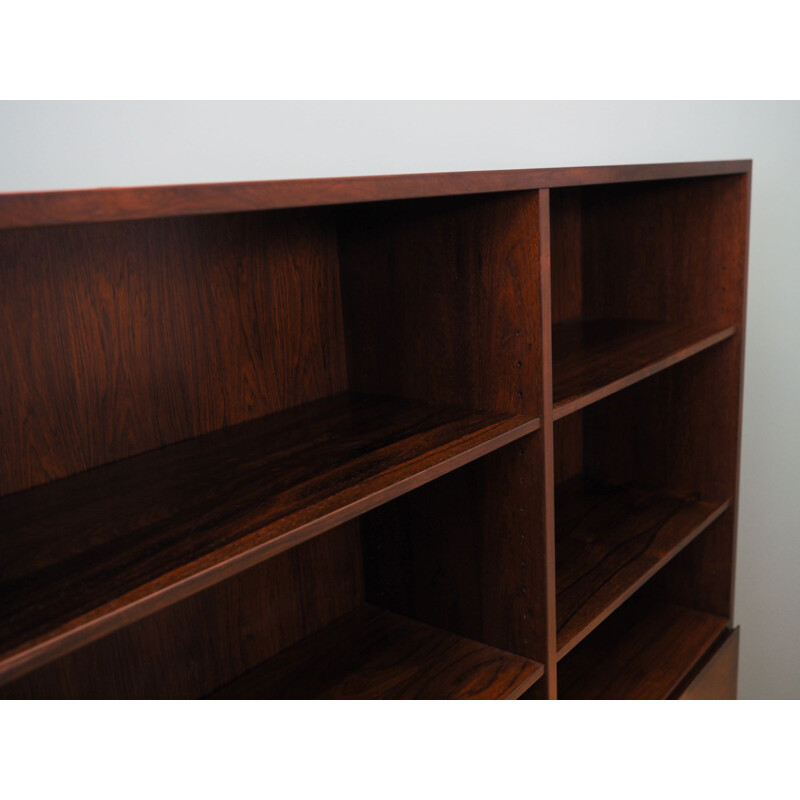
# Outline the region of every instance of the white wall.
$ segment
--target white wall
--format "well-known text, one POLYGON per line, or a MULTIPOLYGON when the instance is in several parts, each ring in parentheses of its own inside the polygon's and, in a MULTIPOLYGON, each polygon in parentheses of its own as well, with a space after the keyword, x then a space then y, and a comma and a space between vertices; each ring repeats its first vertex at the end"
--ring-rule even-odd
POLYGON ((800 210, 800 103, 621 103, 469 102, 313 103, 0 103, 0 191, 434 171, 495 169, 739 158, 754 158, 742 477, 735 619, 742 625, 741 698, 800 698, 800 443, 800 210))

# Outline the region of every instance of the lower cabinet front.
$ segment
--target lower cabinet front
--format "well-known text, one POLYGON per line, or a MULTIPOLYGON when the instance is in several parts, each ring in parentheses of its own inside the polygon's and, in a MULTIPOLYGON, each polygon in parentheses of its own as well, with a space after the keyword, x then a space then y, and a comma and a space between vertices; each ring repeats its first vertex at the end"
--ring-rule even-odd
POLYGON ((691 681, 679 694, 678 699, 687 700, 733 700, 737 698, 738 654, 739 656, 739 627, 729 633, 729 634, 691 681))

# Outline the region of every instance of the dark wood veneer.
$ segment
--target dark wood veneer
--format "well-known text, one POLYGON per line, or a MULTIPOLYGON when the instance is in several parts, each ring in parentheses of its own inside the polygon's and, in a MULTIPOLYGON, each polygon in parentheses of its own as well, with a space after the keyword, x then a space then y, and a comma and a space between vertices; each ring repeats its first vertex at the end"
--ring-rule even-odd
POLYGON ((726 161, 570 168, 374 176, 318 179, 121 188, 103 188, 87 190, 0 194, 0 228, 207 214, 441 196, 637 181, 658 180, 680 177, 748 173, 750 161, 726 161))
POLYGON ((565 699, 668 699, 683 679, 713 646, 726 629, 727 621, 719 617, 674 605, 658 605, 637 616, 634 622, 587 643, 584 649, 560 663, 560 698, 565 699))
POLYGON ((360 537, 357 520, 353 520, 161 609, 0 686, 0 699, 130 698, 135 699, 191 699, 205 696, 364 603, 363 574, 357 555, 360 537))
POLYGON ((697 693, 723 697, 735 692, 735 657, 709 661, 732 616, 751 162, 727 162, 369 177, 0 195, 0 697, 677 697, 698 675, 697 693))
MULTIPOLYGON (((543 407, 540 327, 543 310, 538 266, 542 245, 541 199, 538 192, 511 192, 500 195, 390 203, 356 208, 340 228, 340 251, 346 327, 351 331, 347 358, 352 382, 359 389, 509 411, 540 417, 543 407)), ((548 657, 545 620, 547 613, 541 440, 534 435, 481 461, 478 465, 363 520, 367 597, 401 613, 413 602, 413 617, 543 663, 548 657)))
POLYGON ((730 502, 704 502, 695 497, 635 487, 606 486, 580 475, 556 488, 556 601, 558 658, 564 656, 616 608, 727 509, 730 502))
POLYGON ((676 699, 687 700, 728 700, 737 698, 739 641, 739 627, 729 633, 695 674, 690 675, 685 684, 675 692, 676 699))
POLYGON ((0 587, 4 603, 0 637, 0 677, 7 679, 22 669, 50 658, 343 522, 537 428, 539 421, 501 413, 475 412, 370 396, 341 395, 228 429, 0 499, 0 587))
POLYGON ((335 232, 328 217, 304 211, 256 214, 0 231, 0 426, 3 456, 0 460, 0 496, 347 390, 335 232))
POLYGON ((525 692, 542 674, 544 668, 540 664, 367 605, 330 625, 211 695, 213 699, 514 699, 525 692))
POLYGON ((675 324, 623 319, 595 320, 576 319, 555 324, 553 331, 554 419, 558 419, 694 355, 734 335, 736 331, 734 325, 719 329, 706 325, 675 324))

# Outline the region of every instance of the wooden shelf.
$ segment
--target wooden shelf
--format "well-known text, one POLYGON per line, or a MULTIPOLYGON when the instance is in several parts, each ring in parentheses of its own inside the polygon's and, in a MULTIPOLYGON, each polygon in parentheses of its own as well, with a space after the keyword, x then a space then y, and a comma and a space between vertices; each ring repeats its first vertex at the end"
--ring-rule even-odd
POLYGON ((542 665, 522 657, 473 641, 371 606, 365 605, 283 652, 211 695, 215 699, 513 699, 524 693, 543 673, 542 665))
POLYGON ((595 402, 731 337, 737 331, 735 326, 720 328, 704 326, 622 319, 587 320, 581 318, 557 323, 552 327, 554 416, 556 420, 595 402))
POLYGON ((557 654, 559 659, 567 653, 628 597, 727 509, 729 502, 713 503, 664 491, 627 487, 609 487, 580 475, 556 488, 556 586, 557 654))
POLYGON ((537 429, 539 420, 509 414, 472 411, 381 397, 344 394, 275 414, 0 499, 0 592, 3 598, 0 625, 0 678, 4 679, 84 643, 354 517, 537 429))
POLYGON ((599 635, 586 642, 559 665, 559 696, 564 699, 667 699, 727 628, 727 621, 717 616, 669 604, 662 604, 651 608, 621 629, 611 630, 608 636, 599 635))

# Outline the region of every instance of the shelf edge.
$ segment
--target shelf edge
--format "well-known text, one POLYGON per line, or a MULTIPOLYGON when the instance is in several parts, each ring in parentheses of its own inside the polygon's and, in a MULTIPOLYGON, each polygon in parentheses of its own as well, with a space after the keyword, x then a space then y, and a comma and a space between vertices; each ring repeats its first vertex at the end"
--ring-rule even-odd
MULTIPOLYGON (((0 684, 4 684, 117 630, 190 596, 388 502, 538 430, 542 426, 539 418, 527 419, 519 415, 509 416, 509 421, 518 421, 513 428, 449 457, 438 463, 398 481, 385 488, 379 488, 351 503, 335 509, 251 548, 236 552, 243 542, 239 540, 196 561, 197 571, 183 579, 159 588, 159 579, 155 579, 112 601, 68 622, 65 626, 0 656, 0 684), (82 623, 86 616, 93 617, 82 623)), ((258 535, 255 529, 249 536, 258 535)))
POLYGON ((727 499, 721 503, 668 554, 649 569, 608 605, 565 644, 557 648, 556 658, 558 662, 581 642, 627 600, 656 574, 662 569, 689 544, 693 541, 725 512, 731 505, 731 500, 727 499))
MULTIPOLYGON (((205 695, 204 699, 214 700, 291 698, 289 694, 275 693, 276 681, 263 680, 264 670, 269 675, 271 666, 286 660, 299 651, 313 654, 315 664, 323 651, 346 652, 353 644, 351 637, 338 638, 331 636, 335 631, 355 632, 354 623, 362 632, 381 620, 399 620, 402 628, 412 627, 420 631, 431 631, 449 640, 459 640, 474 649, 480 649, 520 661, 520 676, 512 686, 490 696, 474 697, 453 695, 450 699, 474 699, 515 700, 525 694, 544 674, 544 665, 537 661, 469 637, 465 637, 434 625, 369 603, 364 603, 298 641, 205 695), (317 648, 321 637, 325 647, 317 648)), ((377 694, 372 697, 360 690, 350 698, 337 695, 336 699, 408 699, 392 693, 391 698, 377 694)), ((422 672, 433 670, 440 661, 432 659, 425 662, 422 672)), ((313 694, 302 694, 297 699, 334 699, 313 694)), ((456 662, 446 657, 444 670, 449 670, 456 662)), ((387 637, 383 633, 379 638, 392 638, 397 634, 396 630, 387 637)), ((285 666, 280 666, 277 672, 285 674, 285 666)), ((358 669, 354 672, 348 672, 349 677, 360 673, 358 669)), ((276 686, 282 686, 283 680, 279 678, 276 686)), ((331 653, 332 660, 336 661, 336 653, 331 653)))
POLYGON ((620 391, 683 361, 734 336, 738 330, 738 325, 731 325, 707 336, 682 349, 678 352, 670 354, 590 392, 573 399, 554 403, 553 414, 553 420, 556 421, 620 391))

